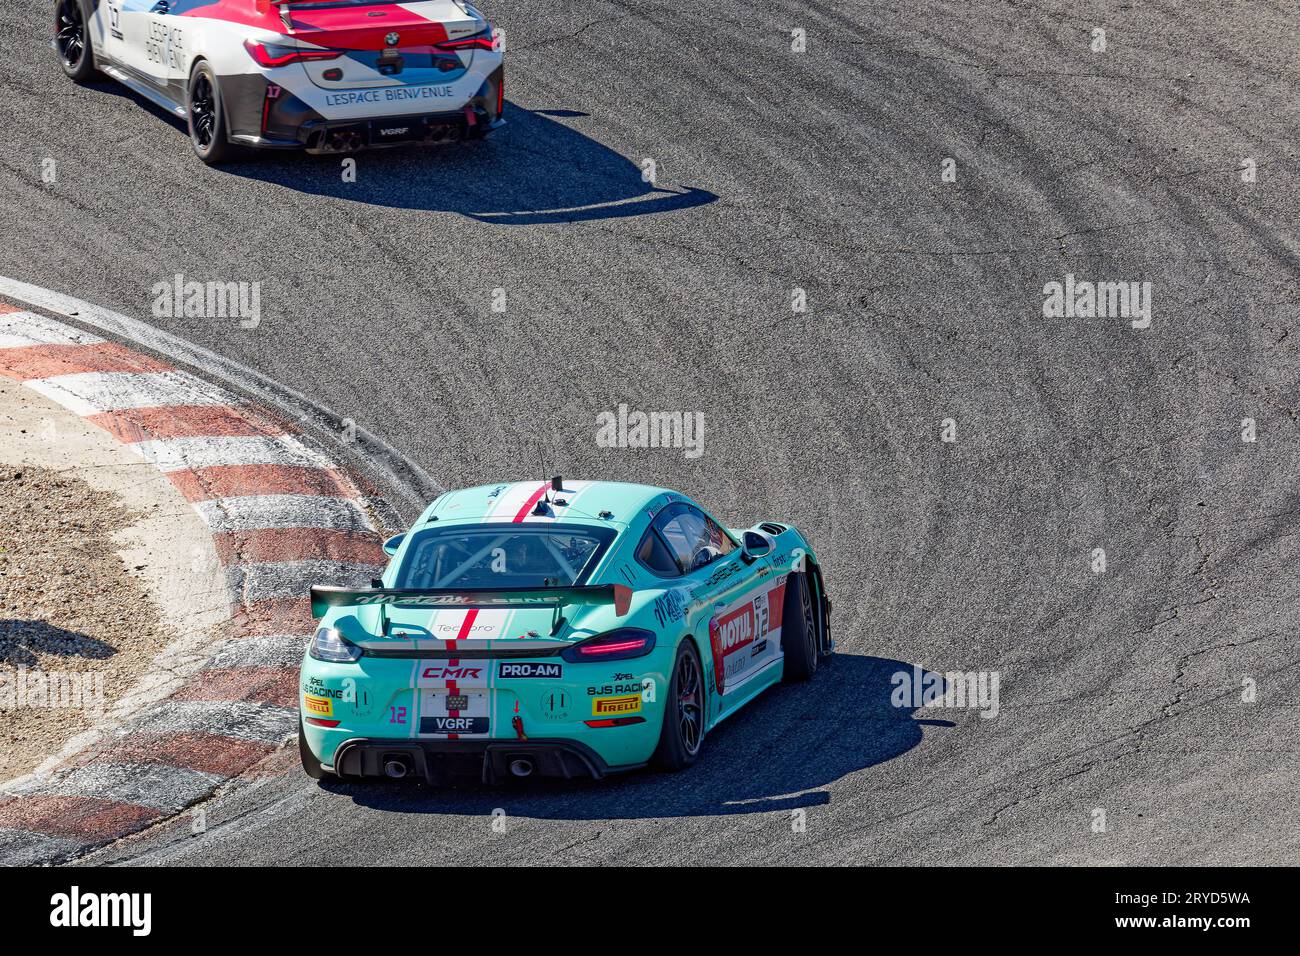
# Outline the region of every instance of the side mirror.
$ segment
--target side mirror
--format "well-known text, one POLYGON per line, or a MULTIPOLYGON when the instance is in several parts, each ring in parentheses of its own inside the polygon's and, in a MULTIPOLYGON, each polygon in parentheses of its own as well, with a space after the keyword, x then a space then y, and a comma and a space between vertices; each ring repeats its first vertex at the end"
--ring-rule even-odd
POLYGON ((406 536, 405 533, 394 536, 385 541, 382 548, 387 555, 392 556, 396 554, 406 536))
POLYGON ((761 532, 750 530, 745 532, 742 537, 742 551, 746 562, 751 562, 757 558, 771 554, 775 547, 775 542, 773 538, 761 532))

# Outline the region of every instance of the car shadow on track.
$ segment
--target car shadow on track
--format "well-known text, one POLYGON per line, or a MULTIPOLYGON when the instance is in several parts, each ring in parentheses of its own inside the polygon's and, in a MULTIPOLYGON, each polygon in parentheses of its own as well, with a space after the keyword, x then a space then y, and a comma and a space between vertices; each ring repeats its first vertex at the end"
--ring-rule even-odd
POLYGON ((561 110, 533 111, 510 105, 507 125, 486 140, 434 147, 404 147, 356 153, 356 182, 345 182, 342 173, 343 155, 268 154, 224 167, 227 172, 306 193, 394 209, 452 212, 483 222, 511 225, 593 221, 678 211, 711 203, 719 197, 706 190, 690 187, 679 190, 660 188, 643 181, 641 168, 625 156, 551 117, 574 112, 561 110))
POLYGON ((60 628, 41 620, 0 618, 0 665, 38 667, 38 655, 54 655, 95 660, 104 660, 116 655, 117 649, 108 643, 81 633, 60 628))
POLYGON ((831 799, 824 788, 845 776, 895 758, 922 742, 922 725, 952 726, 951 722, 913 719, 913 708, 893 705, 891 677, 901 671, 912 673, 912 665, 893 660, 842 654, 834 656, 808 684, 784 685, 768 692, 709 734, 697 765, 679 775, 645 771, 611 776, 601 781, 532 781, 492 788, 472 783, 433 789, 421 783, 322 783, 322 787, 370 808, 392 812, 489 816, 499 807, 510 815, 544 819, 617 819, 728 815, 789 810, 826 804, 831 799))
MULTIPOLYGON (((679 211, 715 202, 717 194, 699 188, 667 189, 643 181, 640 165, 556 119, 582 120, 589 114, 567 109, 528 110, 510 103, 506 113, 507 125, 486 140, 432 147, 410 146, 348 154, 357 162, 355 182, 344 181, 342 166, 345 155, 314 156, 294 151, 249 152, 248 159, 218 167, 229 175, 274 184, 296 192, 394 209, 456 213, 478 221, 514 225, 596 221, 679 211)), ((178 144, 178 161, 199 162, 189 151, 186 123, 123 86, 105 79, 94 88, 132 100, 185 137, 178 144)))

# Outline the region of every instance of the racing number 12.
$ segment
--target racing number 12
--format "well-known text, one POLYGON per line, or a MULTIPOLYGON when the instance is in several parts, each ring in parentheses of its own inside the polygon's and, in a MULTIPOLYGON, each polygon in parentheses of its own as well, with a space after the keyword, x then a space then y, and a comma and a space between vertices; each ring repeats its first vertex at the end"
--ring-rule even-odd
POLYGON ((754 641, 760 640, 768 634, 770 614, 769 600, 770 592, 764 592, 756 597, 754 601, 755 632, 754 641))

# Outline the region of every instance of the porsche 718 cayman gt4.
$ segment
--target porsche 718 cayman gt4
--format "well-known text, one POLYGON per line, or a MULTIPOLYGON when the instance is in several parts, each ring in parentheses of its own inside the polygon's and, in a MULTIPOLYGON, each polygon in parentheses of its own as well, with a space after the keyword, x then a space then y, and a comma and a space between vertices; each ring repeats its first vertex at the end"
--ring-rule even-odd
POLYGON ((707 732, 780 680, 807 680, 831 651, 830 610, 820 564, 802 534, 784 522, 766 520, 746 529, 727 529, 687 497, 660 487, 558 480, 506 483, 444 493, 408 530, 385 544, 392 561, 370 588, 312 587, 311 600, 320 624, 302 662, 300 751, 305 772, 318 779, 328 773, 347 779, 414 775, 432 782, 459 771, 490 781, 529 776, 592 777, 651 764, 674 771, 694 764, 707 732))

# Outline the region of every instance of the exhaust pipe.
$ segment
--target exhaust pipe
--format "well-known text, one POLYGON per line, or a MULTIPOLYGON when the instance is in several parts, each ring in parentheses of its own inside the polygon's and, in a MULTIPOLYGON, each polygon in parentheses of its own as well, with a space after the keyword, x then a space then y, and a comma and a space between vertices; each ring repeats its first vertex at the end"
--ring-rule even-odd
POLYGON ((408 769, 404 761, 397 759, 388 759, 384 765, 384 772, 389 778, 396 779, 401 779, 407 775, 408 769))
POLYGON ((354 130, 336 130, 328 133, 325 143, 326 150, 333 152, 346 152, 359 150, 364 145, 362 135, 354 130))
POLYGON ((533 763, 530 759, 524 758, 517 758, 509 762, 509 767, 511 774, 516 777, 521 778, 528 777, 533 773, 534 767, 533 763))

